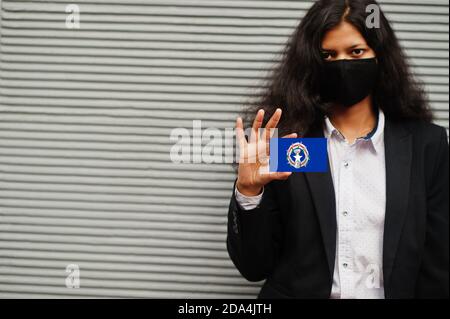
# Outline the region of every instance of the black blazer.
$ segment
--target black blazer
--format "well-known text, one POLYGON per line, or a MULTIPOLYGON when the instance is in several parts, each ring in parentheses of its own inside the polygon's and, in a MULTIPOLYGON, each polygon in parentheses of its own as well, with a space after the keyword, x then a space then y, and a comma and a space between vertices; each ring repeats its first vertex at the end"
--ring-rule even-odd
MULTIPOLYGON (((386 298, 449 298, 449 150, 446 130, 439 126, 419 121, 409 121, 398 123, 386 119, 385 132, 386 178, 386 208, 383 255, 383 273, 385 294, 386 298)), ((233 193, 229 208, 227 246, 230 257, 241 274, 249 281, 265 281, 258 298, 329 298, 331 293, 335 258, 337 224, 334 192, 331 172, 324 173, 300 173, 291 175, 288 180, 272 182, 266 185, 261 204, 254 210, 242 211, 237 203, 233 193)), ((323 130, 316 129, 305 136, 311 137, 324 137, 323 130)))

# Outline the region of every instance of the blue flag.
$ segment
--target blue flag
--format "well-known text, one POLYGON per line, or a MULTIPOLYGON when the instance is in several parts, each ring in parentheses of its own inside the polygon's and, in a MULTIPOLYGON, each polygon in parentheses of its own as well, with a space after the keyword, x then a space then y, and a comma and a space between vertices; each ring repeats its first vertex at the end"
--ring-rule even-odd
POLYGON ((272 138, 270 141, 270 172, 326 172, 329 170, 328 163, 327 140, 326 138, 272 138))

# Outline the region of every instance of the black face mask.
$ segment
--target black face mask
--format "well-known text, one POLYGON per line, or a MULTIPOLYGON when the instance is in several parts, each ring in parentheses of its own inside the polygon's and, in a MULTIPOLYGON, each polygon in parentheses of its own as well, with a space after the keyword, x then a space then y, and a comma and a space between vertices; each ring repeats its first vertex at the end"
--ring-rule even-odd
POLYGON ((323 99, 328 102, 332 102, 345 107, 350 107, 365 99, 373 90, 377 81, 378 75, 378 65, 376 57, 369 59, 339 60, 325 63, 322 69, 320 77, 320 92, 323 99))

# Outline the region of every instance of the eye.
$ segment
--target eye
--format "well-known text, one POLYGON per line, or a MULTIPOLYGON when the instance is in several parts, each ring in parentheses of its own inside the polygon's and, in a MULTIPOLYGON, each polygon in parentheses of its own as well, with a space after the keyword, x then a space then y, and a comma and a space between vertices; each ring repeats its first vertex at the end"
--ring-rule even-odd
POLYGON ((331 60, 333 58, 333 54, 330 52, 324 52, 326 51, 322 52, 322 58, 325 60, 331 60))
POLYGON ((357 57, 362 55, 366 52, 365 51, 364 49, 354 49, 353 51, 352 49, 352 54, 353 56, 357 56, 357 57))

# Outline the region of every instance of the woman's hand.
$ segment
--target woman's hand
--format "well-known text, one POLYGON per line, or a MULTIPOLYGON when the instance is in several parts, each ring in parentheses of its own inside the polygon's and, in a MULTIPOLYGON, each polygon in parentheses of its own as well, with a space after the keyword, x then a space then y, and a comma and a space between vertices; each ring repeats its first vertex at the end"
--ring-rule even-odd
MULTIPOLYGON (((274 130, 277 126, 280 120, 282 113, 281 109, 278 108, 267 124, 263 131, 262 137, 259 134, 259 130, 262 126, 264 115, 264 110, 259 110, 255 118, 252 128, 248 143, 245 137, 242 118, 238 118, 236 122, 237 139, 239 144, 240 156, 239 162, 238 177, 236 185, 240 193, 246 196, 256 196, 260 194, 265 185, 274 180, 286 180, 292 173, 269 173, 270 143, 270 139, 274 130)), ((298 134, 294 133, 283 138, 296 138, 298 134)))

